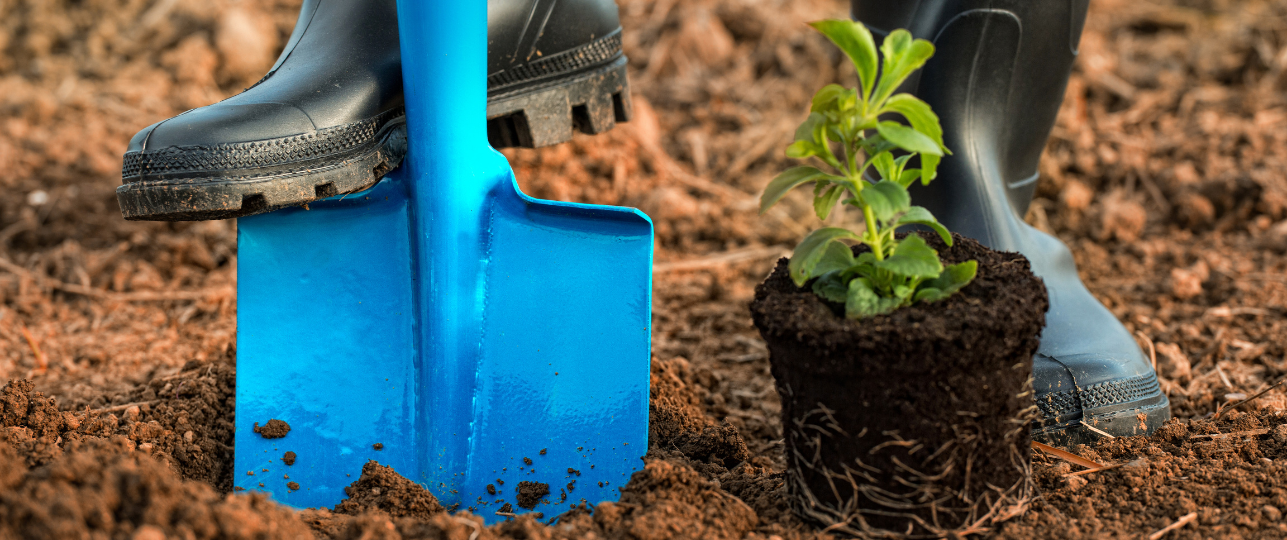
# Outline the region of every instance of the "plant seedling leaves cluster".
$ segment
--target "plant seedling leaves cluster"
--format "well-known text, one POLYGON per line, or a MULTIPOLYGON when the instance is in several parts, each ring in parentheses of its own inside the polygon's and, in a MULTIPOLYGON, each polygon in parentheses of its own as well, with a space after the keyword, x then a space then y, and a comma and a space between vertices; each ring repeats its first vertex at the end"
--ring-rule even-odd
POLYGON ((894 234, 901 227, 915 225, 933 229, 950 247, 952 235, 926 208, 912 205, 908 188, 917 181, 925 186, 935 179, 941 158, 951 154, 943 142, 941 123, 928 104, 911 94, 893 92, 934 54, 934 46, 902 29, 891 32, 878 47, 870 31, 859 22, 836 19, 810 23, 850 57, 860 81, 855 89, 833 84, 820 89, 812 99, 810 113, 798 129, 785 155, 795 159, 815 159, 825 167, 801 166, 782 172, 768 184, 761 198, 760 212, 765 213, 794 188, 813 183, 815 214, 825 221, 838 203, 861 209, 866 228, 861 234, 839 227, 825 227, 812 232, 797 246, 788 266, 790 276, 798 286, 813 280, 812 290, 824 299, 844 304, 847 318, 876 316, 916 302, 934 302, 948 297, 972 281, 978 269, 976 260, 944 266, 937 252, 916 234, 899 239, 894 234), (865 244, 870 250, 855 256, 846 240, 865 244))

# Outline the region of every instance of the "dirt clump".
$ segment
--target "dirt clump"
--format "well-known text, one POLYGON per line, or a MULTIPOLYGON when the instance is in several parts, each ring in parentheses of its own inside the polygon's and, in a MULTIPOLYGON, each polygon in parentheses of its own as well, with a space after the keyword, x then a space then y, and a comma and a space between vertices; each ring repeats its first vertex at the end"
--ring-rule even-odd
POLYGON ((445 511, 437 499, 422 486, 405 478, 390 468, 372 460, 364 465, 359 479, 344 489, 348 497, 334 508, 334 512, 339 514, 358 515, 365 511, 377 510, 394 517, 408 517, 425 518, 445 511))
POLYGON ((550 494, 549 485, 541 482, 521 481, 517 486, 517 495, 516 499, 519 507, 527 509, 532 509, 539 504, 544 497, 550 494))
POLYGON ((288 451, 283 454, 282 462, 288 466, 293 466, 296 461, 297 457, 296 453, 292 451, 288 451))
POLYGON ((263 494, 222 496, 204 482, 182 480, 165 465, 143 453, 130 451, 128 440, 118 437, 111 440, 89 440, 72 445, 60 459, 31 469, 5 443, 0 443, 0 507, 0 538, 82 538, 99 537, 126 538, 155 531, 167 537, 209 539, 312 538, 310 531, 290 510, 271 502, 263 494))
POLYGON ((284 438, 289 432, 291 427, 286 422, 276 419, 270 419, 264 426, 260 426, 258 422, 254 423, 253 431, 266 439, 284 438))

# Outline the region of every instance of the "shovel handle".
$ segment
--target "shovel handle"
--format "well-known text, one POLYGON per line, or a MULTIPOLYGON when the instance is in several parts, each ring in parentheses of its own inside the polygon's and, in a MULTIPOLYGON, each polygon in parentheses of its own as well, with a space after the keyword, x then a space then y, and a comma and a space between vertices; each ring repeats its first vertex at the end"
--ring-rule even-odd
POLYGON ((486 103, 487 29, 487 3, 476 0, 398 0, 398 19, 409 139, 420 152, 408 156, 414 169, 432 170, 414 166, 428 161, 469 161, 471 153, 488 148, 485 127, 486 103))

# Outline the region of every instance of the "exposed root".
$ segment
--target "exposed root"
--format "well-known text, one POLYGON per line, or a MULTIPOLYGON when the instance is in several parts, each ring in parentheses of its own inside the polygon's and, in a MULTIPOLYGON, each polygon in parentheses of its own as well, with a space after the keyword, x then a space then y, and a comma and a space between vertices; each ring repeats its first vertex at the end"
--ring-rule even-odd
POLYGON ((856 456, 836 470, 823 463, 823 442, 834 437, 849 437, 837 423, 832 410, 819 403, 817 408, 796 419, 788 427, 788 459, 787 486, 791 507, 801 517, 822 525, 824 532, 845 534, 863 538, 956 538, 989 532, 997 524, 1022 515, 1036 496, 1029 458, 1020 450, 1027 445, 1023 436, 1036 414, 1035 407, 1025 410, 1009 421, 1019 426, 1004 433, 1011 464, 1018 473, 1019 480, 1004 488, 984 482, 982 492, 970 492, 980 484, 970 479, 973 466, 987 448, 996 448, 996 444, 982 444, 985 433, 969 412, 960 416, 971 419, 952 426, 954 436, 928 453, 920 441, 905 440, 895 431, 885 431, 867 453, 873 456, 896 448, 906 452, 904 459, 888 455, 894 470, 881 470, 863 461, 864 456, 856 456), (905 530, 888 530, 871 523, 876 516, 897 519, 908 524, 905 530), (819 475, 827 480, 830 493, 814 493, 805 475, 819 475), (918 460, 905 459, 918 454, 925 457, 918 460))

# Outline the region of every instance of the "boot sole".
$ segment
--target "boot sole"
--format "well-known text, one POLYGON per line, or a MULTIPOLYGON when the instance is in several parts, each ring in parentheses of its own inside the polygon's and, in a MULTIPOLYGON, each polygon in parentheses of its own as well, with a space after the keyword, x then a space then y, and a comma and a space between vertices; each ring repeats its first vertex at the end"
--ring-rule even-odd
POLYGON ((1131 400, 1097 406, 1097 400, 1122 391, 1119 387, 1127 386, 1118 382, 1102 384, 1102 388, 1091 387, 1080 392, 1079 402, 1090 407, 1078 413, 1060 415, 1057 422, 1052 418, 1047 417, 1045 426, 1034 426, 1032 436, 1034 440, 1055 446, 1069 447, 1079 444, 1090 444, 1105 437, 1104 432, 1116 437, 1125 437, 1150 434, 1171 418, 1168 399, 1159 389, 1131 400))
MULTIPOLYGON (((375 185, 386 174, 399 165, 407 152, 405 116, 393 119, 383 126, 372 142, 339 158, 316 165, 302 164, 284 172, 257 174, 253 171, 229 171, 223 174, 132 181, 117 187, 118 202, 126 220, 187 221, 236 218, 263 213, 289 206, 301 206, 320 199, 363 191, 375 185)), ((492 146, 544 147, 570 140, 574 130, 589 134, 602 133, 631 118, 632 110, 626 74, 626 57, 619 56, 606 65, 595 66, 572 75, 561 73, 535 83, 488 97, 487 132, 492 146)))
POLYGON ((591 135, 602 133, 612 129, 617 122, 627 122, 634 116, 626 72, 626 57, 620 55, 608 64, 596 67, 572 77, 509 91, 489 97, 487 130, 489 141, 495 148, 512 147, 536 148, 566 142, 572 138, 574 130, 591 135))

